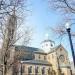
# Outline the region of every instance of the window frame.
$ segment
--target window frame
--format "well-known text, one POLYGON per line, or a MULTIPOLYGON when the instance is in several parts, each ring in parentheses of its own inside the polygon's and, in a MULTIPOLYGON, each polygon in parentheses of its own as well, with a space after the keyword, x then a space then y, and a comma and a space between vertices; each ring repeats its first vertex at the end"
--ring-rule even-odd
POLYGON ((28 69, 28 74, 31 74, 32 72, 32 66, 29 66, 28 69))

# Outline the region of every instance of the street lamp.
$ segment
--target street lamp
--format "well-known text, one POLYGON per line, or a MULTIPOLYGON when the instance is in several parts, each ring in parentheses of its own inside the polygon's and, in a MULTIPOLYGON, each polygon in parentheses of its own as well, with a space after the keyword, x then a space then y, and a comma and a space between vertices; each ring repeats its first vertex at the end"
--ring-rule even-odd
POLYGON ((69 37, 70 45, 72 53, 72 54, 74 65, 75 68, 75 57, 73 45, 71 37, 70 29, 71 31, 70 24, 68 23, 66 23, 65 28, 66 26, 66 30, 67 32, 69 37))

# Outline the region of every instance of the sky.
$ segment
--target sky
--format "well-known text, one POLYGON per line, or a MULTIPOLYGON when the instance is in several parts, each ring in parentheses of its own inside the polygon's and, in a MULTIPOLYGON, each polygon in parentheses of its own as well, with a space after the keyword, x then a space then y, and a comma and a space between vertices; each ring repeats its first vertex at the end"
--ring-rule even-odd
MULTIPOLYGON (((62 22, 63 16, 59 13, 61 12, 57 12, 53 10, 48 7, 48 3, 47 0, 30 0, 29 4, 31 5, 27 7, 31 9, 30 10, 33 12, 29 12, 32 14, 28 16, 26 21, 23 23, 26 24, 33 28, 33 36, 30 46, 40 48, 41 46, 41 44, 40 43, 47 37, 44 35, 48 34, 50 39, 54 41, 55 41, 56 45, 59 45, 60 43, 59 39, 56 40, 55 38, 55 34, 54 36, 53 34, 49 28, 50 27, 55 27, 58 23, 62 22)), ((62 42, 63 45, 67 50, 69 54, 70 59, 71 59, 71 55, 70 46, 68 45, 69 43, 70 42, 66 39, 69 37, 67 37, 62 40, 65 42, 62 42)), ((75 30, 74 31, 75 26, 74 25, 72 28, 74 32, 75 30)))
POLYGON ((49 33, 49 37, 51 34, 49 31, 49 27, 48 29, 49 26, 52 27, 55 25, 56 25, 56 23, 60 20, 62 20, 60 18, 62 17, 59 15, 60 14, 53 11, 48 8, 48 4, 47 1, 43 0, 45 1, 41 0, 36 0, 38 1, 34 0, 31 0, 32 6, 31 5, 32 9, 31 7, 32 13, 32 15, 28 17, 27 22, 29 25, 33 27, 33 32, 34 36, 33 41, 35 44, 31 45, 34 46, 39 47, 39 43, 41 43, 45 38, 45 34, 48 33, 49 33), (36 38, 37 38, 37 39, 36 40, 36 38), (35 40, 34 41, 34 39, 35 39, 35 40))

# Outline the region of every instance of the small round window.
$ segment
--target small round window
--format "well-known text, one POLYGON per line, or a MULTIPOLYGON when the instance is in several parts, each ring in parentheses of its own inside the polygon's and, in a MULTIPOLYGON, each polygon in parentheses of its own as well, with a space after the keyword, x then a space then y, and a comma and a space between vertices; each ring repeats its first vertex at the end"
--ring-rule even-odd
POLYGON ((51 47, 53 47, 53 44, 51 44, 51 47))

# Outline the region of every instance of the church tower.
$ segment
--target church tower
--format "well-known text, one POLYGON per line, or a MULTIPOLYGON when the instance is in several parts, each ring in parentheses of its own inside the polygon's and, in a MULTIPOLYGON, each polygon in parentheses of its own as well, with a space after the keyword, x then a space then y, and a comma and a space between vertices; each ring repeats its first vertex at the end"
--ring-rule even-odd
MULTIPOLYGON (((15 14, 15 9, 14 12, 12 13, 12 15, 9 15, 8 20, 7 20, 7 24, 5 25, 5 32, 4 32, 4 37, 3 37, 3 46, 2 46, 2 62, 5 65, 9 67, 6 67, 6 70, 4 69, 4 72, 3 73, 7 73, 3 75, 12 75, 12 74, 10 74, 10 72, 12 73, 12 70, 11 69, 12 69, 12 67, 9 68, 10 64, 14 62, 14 54, 15 54, 15 49, 13 49, 13 45, 15 43, 16 40, 16 32, 15 32, 16 31, 16 27, 17 27, 17 19, 15 14), (9 72, 10 69, 11 71, 9 72)), ((4 67, 5 68, 5 67, 4 67)))
POLYGON ((17 23, 16 25, 17 21, 15 13, 15 10, 11 16, 9 16, 6 27, 5 34, 5 39, 6 37, 9 42, 11 46, 12 45, 13 45, 16 39, 16 31, 17 23))
MULTIPOLYGON (((5 24, 5 29, 3 39, 3 47, 2 48, 4 51, 2 51, 2 55, 5 55, 5 51, 7 53, 6 50, 8 50, 9 50, 10 46, 11 46, 15 43, 16 39, 16 33, 17 21, 15 13, 15 9, 12 14, 13 15, 9 15, 7 21, 6 26, 5 24)), ((9 52, 10 51, 8 51, 8 52, 9 52)), ((7 54, 7 55, 8 55, 9 54, 7 54)))
POLYGON ((44 51, 45 52, 47 53, 50 52, 51 48, 53 48, 55 44, 55 42, 49 39, 48 33, 47 35, 46 33, 46 38, 43 42, 42 40, 41 47, 44 51))

